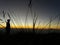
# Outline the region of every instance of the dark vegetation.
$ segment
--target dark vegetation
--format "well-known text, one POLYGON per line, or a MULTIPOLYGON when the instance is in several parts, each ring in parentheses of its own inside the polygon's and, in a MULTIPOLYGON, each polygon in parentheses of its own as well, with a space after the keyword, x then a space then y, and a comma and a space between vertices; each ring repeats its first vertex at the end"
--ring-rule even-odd
MULTIPOLYGON (((36 44, 36 45, 43 45, 44 44, 44 45, 52 45, 52 44, 55 45, 55 44, 58 45, 60 43, 60 33, 58 33, 59 32, 59 30, 56 30, 55 32, 54 31, 50 30, 50 33, 46 33, 46 32, 45 33, 42 33, 42 30, 39 33, 27 32, 26 31, 21 31, 19 32, 19 31, 15 31, 15 29, 13 29, 11 31, 10 34, 6 34, 6 32, 3 31, 3 29, 1 29, 1 31, 0 31, 0 40, 1 42, 0 42, 0 45, 35 45, 36 44), (11 34, 11 32, 14 32, 11 34), (12 31, 13 30, 13 31, 12 31), (52 31, 52 32, 51 32, 52 31), (57 31, 58 31, 58 32, 57 31)), ((22 30, 24 30, 23 28, 22 30)), ((30 31, 31 29, 29 29, 30 31)), ((46 31, 46 30, 43 30, 46 31)), ((48 30, 47 31, 49 32, 48 30)), ((21 30, 21 29, 20 29, 21 30)))

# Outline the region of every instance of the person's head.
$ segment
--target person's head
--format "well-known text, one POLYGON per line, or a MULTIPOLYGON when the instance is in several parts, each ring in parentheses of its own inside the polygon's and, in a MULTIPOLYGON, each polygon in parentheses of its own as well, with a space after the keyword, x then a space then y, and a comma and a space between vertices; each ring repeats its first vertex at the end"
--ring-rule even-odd
POLYGON ((10 22, 10 19, 7 19, 7 22, 10 22))

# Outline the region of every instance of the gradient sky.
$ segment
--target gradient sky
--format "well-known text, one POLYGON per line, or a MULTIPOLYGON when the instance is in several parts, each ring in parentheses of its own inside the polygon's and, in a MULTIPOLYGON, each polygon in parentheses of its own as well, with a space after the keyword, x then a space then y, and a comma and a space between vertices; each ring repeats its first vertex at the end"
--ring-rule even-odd
MULTIPOLYGON (((22 24, 22 25, 25 25, 25 19, 27 14, 29 15, 28 17, 28 25, 32 25, 32 16, 30 15, 30 12, 28 12, 28 4, 29 4, 29 0, 0 0, 0 18, 4 20, 4 18, 3 18, 2 10, 4 10, 6 14, 6 20, 9 17, 7 16, 7 12, 9 12, 10 15, 13 21, 14 20, 15 24, 18 25, 18 26, 22 24)), ((33 13, 36 12, 36 15, 38 16, 37 23, 36 24, 38 24, 40 20, 41 26, 44 26, 49 23, 50 17, 53 17, 54 18, 55 16, 57 16, 57 15, 60 16, 59 14, 60 14, 60 0, 32 0, 32 10, 33 10, 33 13)), ((58 22, 58 18, 54 19, 52 23, 52 25, 56 26, 58 22)), ((12 21, 11 22, 12 23, 12 21)), ((0 21, 1 22, 1 21, 0 21)), ((2 23, 1 24, 2 24, 2 23)))

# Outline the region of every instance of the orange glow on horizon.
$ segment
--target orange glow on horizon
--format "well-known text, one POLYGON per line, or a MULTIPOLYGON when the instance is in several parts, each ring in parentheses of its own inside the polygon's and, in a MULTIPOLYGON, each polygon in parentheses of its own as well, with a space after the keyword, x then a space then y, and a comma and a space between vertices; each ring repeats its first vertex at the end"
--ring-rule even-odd
MULTIPOLYGON (((31 28, 32 30, 33 26, 11 26, 11 28, 18 28, 16 29, 23 28, 23 29, 26 28, 31 28)), ((48 26, 44 28, 44 26, 41 26, 37 27, 36 25, 35 29, 49 29, 49 27, 48 26)), ((51 29, 57 29, 57 28, 56 26, 51 26, 51 29)), ((60 29, 60 27, 59 25, 58 29, 60 29)), ((1 25, 0 28, 3 28, 1 25)), ((6 27, 6 26, 5 25, 5 27, 6 27)))
MULTIPOLYGON (((33 26, 32 25, 26 26, 19 25, 18 27, 18 25, 14 26, 15 25, 11 24, 11 28, 19 28, 17 29, 22 28, 31 28, 32 30, 33 26)), ((36 25, 35 28, 36 29, 49 29, 49 27, 49 25, 45 27, 42 25, 38 25, 40 26, 36 25)), ((57 27, 56 25, 51 25, 51 27, 50 28, 55 29, 59 29, 60 29, 60 25, 59 24, 58 28, 57 27)), ((6 23, 1 24, 4 25, 6 28, 6 23)), ((1 26, 0 26, 0 28, 5 28, 1 26)))

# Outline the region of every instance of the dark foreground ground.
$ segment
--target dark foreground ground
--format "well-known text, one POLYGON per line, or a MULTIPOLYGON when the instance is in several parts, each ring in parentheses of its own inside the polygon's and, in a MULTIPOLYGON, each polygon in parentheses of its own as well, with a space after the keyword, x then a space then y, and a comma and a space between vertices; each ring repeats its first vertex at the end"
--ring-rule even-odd
POLYGON ((37 33, 27 32, 29 33, 25 32, 18 32, 20 33, 12 34, 7 34, 9 35, 5 34, 0 34, 0 45, 60 45, 60 33, 53 32, 51 33, 37 33))

